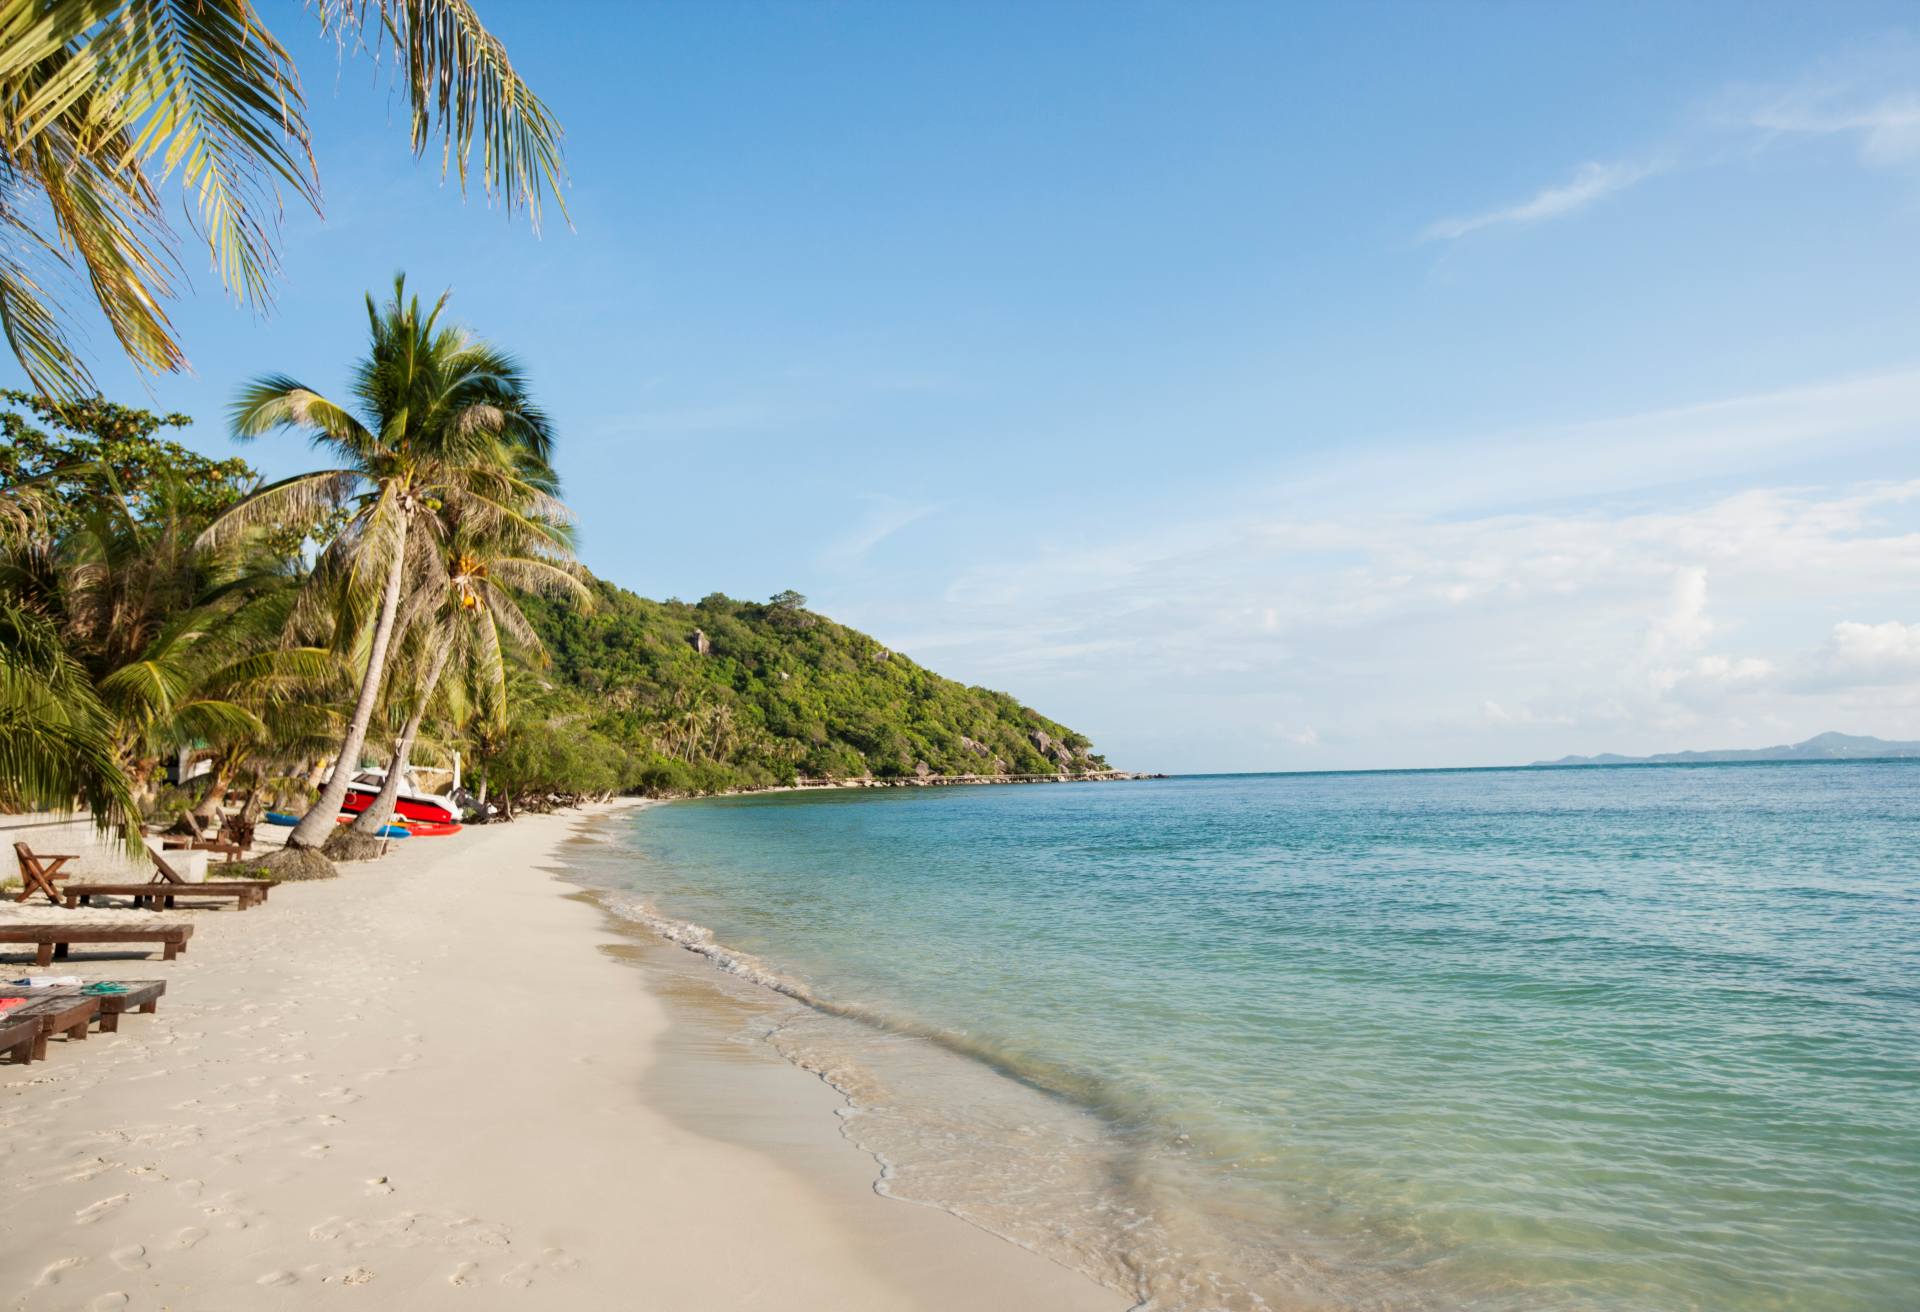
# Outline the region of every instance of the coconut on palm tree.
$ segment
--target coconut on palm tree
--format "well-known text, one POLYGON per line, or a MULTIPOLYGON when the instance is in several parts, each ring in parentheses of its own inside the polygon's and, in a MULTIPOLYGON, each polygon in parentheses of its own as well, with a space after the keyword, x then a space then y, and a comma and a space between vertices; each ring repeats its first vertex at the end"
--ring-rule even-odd
POLYGON ((360 758, 380 693, 408 577, 431 577, 448 517, 455 517, 474 533, 544 538, 564 514, 549 463, 552 439, 548 418, 530 399, 525 378, 513 358, 456 327, 440 326, 446 295, 425 311, 400 278, 384 308, 369 296, 370 352, 353 370, 349 404, 339 404, 285 375, 262 378, 244 390, 233 411, 234 436, 248 440, 277 429, 301 432, 340 461, 338 467, 302 474, 262 487, 216 519, 200 538, 210 548, 266 525, 307 522, 323 507, 344 504, 351 517, 317 559, 310 596, 336 610, 335 648, 353 655, 361 669, 359 691, 327 783, 318 800, 288 836, 292 848, 319 848, 331 831, 360 758))

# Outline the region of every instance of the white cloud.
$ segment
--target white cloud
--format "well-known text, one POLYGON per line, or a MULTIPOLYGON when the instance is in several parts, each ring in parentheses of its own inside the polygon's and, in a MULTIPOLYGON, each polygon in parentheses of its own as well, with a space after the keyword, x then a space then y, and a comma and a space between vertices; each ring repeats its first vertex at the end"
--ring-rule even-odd
POLYGON ((1806 691, 1912 685, 1920 686, 1920 625, 1891 620, 1875 624, 1844 620, 1834 626, 1824 646, 1804 661, 1797 686, 1806 691))
POLYGON ((1605 197, 1634 185, 1659 171, 1656 165, 1641 163, 1602 163, 1589 161, 1580 165, 1569 181, 1544 188, 1520 203, 1468 216, 1446 218, 1429 225, 1421 234, 1422 241, 1453 240, 1491 226, 1530 224, 1573 214, 1605 197))
POLYGON ((1650 656, 1663 657, 1692 652, 1702 647, 1713 630, 1713 623, 1707 616, 1707 572, 1699 566, 1685 566, 1675 570, 1671 594, 1666 607, 1655 619, 1647 636, 1647 648, 1650 656))
POLYGON ((1801 135, 1847 135, 1858 139, 1862 160, 1878 166, 1901 165, 1920 158, 1920 94, 1905 90, 1867 103, 1848 103, 1842 93, 1824 90, 1794 92, 1749 116, 1750 125, 1769 133, 1801 135))
POLYGON ((1305 726, 1298 729, 1290 729, 1284 725, 1278 727, 1277 732, 1282 739, 1297 746, 1306 747, 1316 747, 1320 745, 1320 735, 1313 726, 1305 726))
POLYGON ((1531 725, 1546 724, 1561 725, 1573 723, 1572 717, 1564 714, 1552 715, 1543 715, 1524 705, 1507 706, 1490 699, 1483 702, 1483 715, 1488 722, 1498 725, 1531 725))
POLYGON ((1566 181, 1544 187, 1521 202, 1476 213, 1439 219, 1420 232, 1420 241, 1452 241, 1492 227, 1527 225, 1572 215, 1663 172, 1708 167, 1782 137, 1831 137, 1856 141, 1861 161, 1876 168, 1906 167, 1920 161, 1920 90, 1912 86, 1915 50, 1910 42, 1896 38, 1886 49, 1825 61, 1796 82, 1764 89, 1728 86, 1716 99, 1717 107, 1705 115, 1696 112, 1677 121, 1661 143, 1626 160, 1583 162, 1566 181))
POLYGON ((822 567, 833 569, 849 568, 861 562, 866 555, 888 538, 933 513, 935 506, 910 503, 888 496, 868 497, 870 508, 862 518, 818 553, 817 560, 822 567))
POLYGON ((1428 514, 1569 497, 1594 497, 1732 476, 1752 481, 1773 465, 1802 461, 1815 451, 1829 457, 1909 441, 1920 431, 1920 366, 1904 368, 1639 413, 1506 433, 1464 435, 1458 440, 1384 446, 1358 459, 1343 453, 1288 471, 1286 485, 1305 506, 1346 503, 1377 508, 1397 506, 1428 514))
POLYGON ((1882 484, 1833 489, 1762 488, 1661 509, 1608 505, 1443 516, 1336 504, 1207 520, 1075 551, 1042 551, 968 568, 939 599, 889 617, 854 617, 947 672, 1069 708, 1092 691, 1117 703, 1110 719, 1154 739, 1156 767, 1266 768, 1275 740, 1306 747, 1303 708, 1312 707, 1316 761, 1330 766, 1489 763, 1601 750, 1637 752, 1778 742, 1831 728, 1920 738, 1920 697, 1871 696, 1919 660, 1920 630, 1849 624, 1849 615, 1884 613, 1920 591, 1920 484, 1882 484), (1831 633, 1817 668, 1808 653, 1831 633), (1204 744, 1207 760, 1179 758, 1204 744))

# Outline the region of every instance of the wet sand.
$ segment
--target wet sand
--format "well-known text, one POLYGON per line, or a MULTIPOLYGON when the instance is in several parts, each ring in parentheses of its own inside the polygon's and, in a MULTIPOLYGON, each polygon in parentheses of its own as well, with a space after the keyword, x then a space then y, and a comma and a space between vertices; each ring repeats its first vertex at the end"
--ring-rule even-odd
MULTIPOLYGON (((235 1310, 356 1302, 365 1307, 972 1309, 1121 1309, 1126 1300, 1047 1260, 938 1211, 876 1195, 877 1165, 837 1133, 838 1093, 805 1072, 730 1038, 729 1017, 672 962, 679 950, 637 940, 554 873, 578 813, 401 843, 382 861, 344 867, 341 880, 281 886, 261 909, 166 912, 196 924, 189 953, 171 963, 88 949, 45 972, 31 966, 30 949, 0 951, 4 977, 57 974, 170 982, 158 1015, 125 1017, 117 1034, 54 1044, 47 1063, 0 1068, 0 1287, 9 1308, 235 1310)), ((8 917, 56 913, 6 904, 8 917)))

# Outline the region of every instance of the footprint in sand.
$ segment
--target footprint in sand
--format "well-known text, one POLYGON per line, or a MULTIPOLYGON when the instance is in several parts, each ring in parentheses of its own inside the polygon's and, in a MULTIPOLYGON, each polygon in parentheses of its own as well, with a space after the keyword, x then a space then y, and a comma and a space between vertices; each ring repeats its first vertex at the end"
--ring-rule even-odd
POLYGON ((209 1232, 205 1228, 191 1226, 182 1229, 177 1232, 172 1242, 172 1246, 178 1249, 190 1249, 207 1237, 209 1232))
POLYGON ((288 1286, 297 1283, 299 1278, 294 1272, 286 1270, 277 1270, 263 1275, 255 1280, 258 1285, 270 1287, 288 1286))
POLYGON ((200 1211, 211 1220, 218 1217, 220 1226, 229 1230, 243 1230, 248 1228, 253 1212, 240 1206, 243 1200, 240 1195, 231 1192, 221 1195, 217 1202, 201 1204, 200 1211))
POLYGON ((35 1283, 35 1288, 44 1288, 58 1285, 64 1273, 84 1264, 85 1258, 69 1256, 55 1261, 44 1268, 35 1283))
POLYGON ((108 1171, 116 1164, 99 1157, 95 1157, 62 1177, 66 1183, 82 1183, 108 1171))
POLYGON ((130 1302, 129 1294, 118 1291, 101 1294, 88 1304, 88 1312, 110 1312, 127 1307, 130 1302))
POLYGON ((147 1269, 149 1265, 146 1259, 146 1251, 143 1245, 134 1244, 113 1250, 110 1254, 111 1260, 123 1270, 131 1271, 147 1269))
POLYGON ((176 1192, 182 1199, 193 1199, 201 1193, 204 1187, 203 1182, 196 1178, 189 1178, 176 1183, 176 1192))
POLYGON ((448 1277, 448 1283, 456 1287, 467 1287, 473 1283, 473 1278, 478 1269, 477 1264, 470 1262, 462 1262, 455 1267, 448 1277))
POLYGON ((76 1211, 75 1216, 75 1224, 90 1224, 129 1201, 130 1194, 122 1193, 98 1201, 76 1211))

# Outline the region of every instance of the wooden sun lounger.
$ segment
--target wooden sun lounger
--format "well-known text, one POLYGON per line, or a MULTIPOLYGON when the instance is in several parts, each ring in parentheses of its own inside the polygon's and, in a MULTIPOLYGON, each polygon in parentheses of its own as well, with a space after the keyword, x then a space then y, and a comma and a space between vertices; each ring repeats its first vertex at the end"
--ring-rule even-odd
POLYGON ((174 908, 177 897, 234 898, 239 909, 247 909, 266 900, 265 887, 252 881, 224 881, 197 884, 185 883, 178 885, 157 883, 99 884, 93 883, 69 885, 63 890, 66 908, 91 904, 91 897, 98 895, 128 896, 136 907, 174 908))
POLYGON ((40 1031, 40 1025, 37 1017, 20 1015, 23 1009, 13 1009, 0 1014, 0 1051, 7 1051, 15 1064, 29 1064, 33 1058, 33 1050, 40 1031))
POLYGON ((192 833, 163 835, 161 839, 163 850, 203 850, 225 854, 228 861, 235 861, 245 854, 245 847, 225 837, 217 827, 211 834, 202 820, 189 811, 181 818, 192 833))
POLYGON ((12 1050, 16 1061, 21 1061, 19 1043, 27 1044, 29 1050, 27 1060, 45 1060, 48 1040, 56 1033, 64 1034, 69 1041, 84 1041, 88 1027, 100 1012, 99 999, 76 988, 50 988, 38 991, 52 996, 34 998, 24 1006, 7 1010, 5 1020, 9 1027, 22 1023, 33 1026, 32 1036, 21 1038, 12 1050))
MULTIPOLYGON (((98 1004, 97 1017, 99 1029, 103 1034, 117 1032, 119 1016, 129 1011, 151 1014, 157 1012, 158 1001, 166 992, 167 982, 163 980, 117 980, 112 982, 121 986, 121 992, 96 994, 87 993, 84 986, 58 986, 43 988, 15 985, 0 986, 0 998, 20 998, 35 1002, 50 997, 78 995, 92 998, 98 1004)), ((0 1014, 0 1020, 20 1013, 17 1009, 0 1014)), ((8 1046, 0 1042, 0 1050, 8 1046)))
POLYGON ((57 958, 67 958, 69 946, 76 943, 157 943, 163 946, 163 960, 171 960, 184 951, 194 929, 190 923, 113 925, 94 922, 0 923, 0 943, 37 944, 36 966, 48 966, 57 958))
POLYGON ((69 908, 89 904, 94 895, 130 896, 136 906, 173 907, 178 896, 192 897, 235 898, 238 909, 244 910, 265 901, 273 882, 261 880, 212 881, 192 883, 183 879, 160 854, 149 847, 148 852, 156 868, 155 876, 147 883, 68 883, 64 890, 65 905, 69 908))
POLYGON ((143 1014, 157 1013, 158 1000, 166 992, 167 984, 164 980, 117 981, 126 990, 122 993, 94 995, 99 1003, 99 1029, 105 1033, 117 1032, 119 1016, 128 1011, 136 1011, 143 1014))

